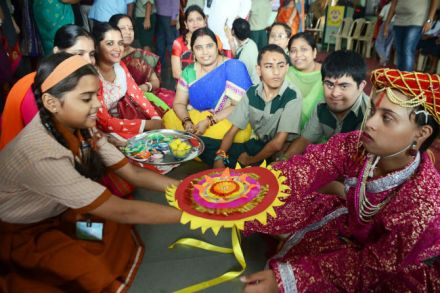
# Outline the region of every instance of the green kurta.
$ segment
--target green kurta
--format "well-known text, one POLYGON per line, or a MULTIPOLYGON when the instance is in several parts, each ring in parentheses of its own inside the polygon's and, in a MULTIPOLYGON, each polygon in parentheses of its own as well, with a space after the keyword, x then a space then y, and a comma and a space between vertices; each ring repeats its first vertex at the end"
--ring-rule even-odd
POLYGON ((52 54, 54 40, 55 34, 58 29, 64 25, 69 24, 74 24, 74 16, 71 4, 66 4, 59 0, 33 0, 33 10, 35 19, 41 39, 43 46, 45 56, 52 54))
POLYGON ((310 118, 313 110, 318 103, 323 100, 324 94, 321 73, 320 71, 316 71, 305 73, 298 70, 291 65, 286 76, 286 80, 297 88, 301 92, 302 98, 302 103, 301 120, 300 124, 302 130, 310 118))

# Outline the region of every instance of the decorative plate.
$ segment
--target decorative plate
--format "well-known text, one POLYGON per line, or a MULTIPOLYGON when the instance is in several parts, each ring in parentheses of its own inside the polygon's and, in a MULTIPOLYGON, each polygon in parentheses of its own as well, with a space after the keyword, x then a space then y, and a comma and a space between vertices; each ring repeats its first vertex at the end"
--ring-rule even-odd
POLYGON ((276 217, 274 207, 284 205, 284 198, 288 196, 288 186, 282 184, 286 178, 279 171, 275 170, 270 166, 266 166, 264 162, 261 166, 231 169, 227 168, 206 170, 192 175, 184 179, 178 187, 169 187, 165 193, 169 204, 183 211, 181 219, 182 224, 190 223, 190 229, 202 228, 202 233, 211 228, 216 235, 221 227, 230 228, 235 227, 242 231, 246 221, 256 220, 266 225, 268 215, 276 217))
POLYGON ((159 130, 152 130, 135 136, 128 140, 126 146, 122 148, 122 152, 129 158, 136 161, 153 165, 164 165, 177 164, 194 159, 202 153, 204 149, 204 142, 198 137, 190 133, 175 130, 161 129, 159 130))

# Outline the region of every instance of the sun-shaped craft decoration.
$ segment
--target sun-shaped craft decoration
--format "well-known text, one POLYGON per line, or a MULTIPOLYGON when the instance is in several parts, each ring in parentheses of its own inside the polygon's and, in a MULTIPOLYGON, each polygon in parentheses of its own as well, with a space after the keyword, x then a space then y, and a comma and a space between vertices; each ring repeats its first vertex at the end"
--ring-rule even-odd
POLYGON ((263 224, 267 224, 267 216, 277 217, 274 208, 284 204, 283 199, 288 196, 288 187, 282 183, 287 179, 278 171, 273 169, 264 162, 260 167, 240 168, 239 164, 235 169, 212 169, 194 174, 184 179, 178 187, 172 186, 167 189, 166 196, 169 204, 183 211, 181 219, 182 224, 190 223, 190 229, 201 229, 203 233, 209 228, 217 235, 221 227, 230 228, 235 227, 243 231, 245 222, 256 220, 263 224))

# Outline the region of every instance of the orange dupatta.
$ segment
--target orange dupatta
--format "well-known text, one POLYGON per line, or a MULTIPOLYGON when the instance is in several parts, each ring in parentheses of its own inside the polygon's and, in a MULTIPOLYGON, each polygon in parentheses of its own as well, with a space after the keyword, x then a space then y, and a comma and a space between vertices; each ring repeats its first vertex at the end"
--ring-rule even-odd
POLYGON ((28 74, 19 80, 11 89, 7 97, 5 107, 3 111, 2 118, 2 130, 0 136, 0 150, 7 144, 17 136, 17 135, 25 126, 25 125, 22 119, 21 110, 21 105, 24 97, 26 93, 29 89, 34 81, 35 76, 37 72, 33 72, 28 74))

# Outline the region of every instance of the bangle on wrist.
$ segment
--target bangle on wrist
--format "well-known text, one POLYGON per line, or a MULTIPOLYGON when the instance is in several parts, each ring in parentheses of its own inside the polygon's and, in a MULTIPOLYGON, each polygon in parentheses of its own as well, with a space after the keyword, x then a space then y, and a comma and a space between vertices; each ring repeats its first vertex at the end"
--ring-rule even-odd
POLYGON ((213 115, 211 115, 207 116, 207 117, 209 121, 209 125, 212 126, 216 124, 217 122, 214 117, 213 115))
POLYGON ((190 122, 192 125, 193 123, 190 117, 186 117, 182 119, 182 126, 185 128, 186 123, 190 122))
POLYGON ((152 89, 152 84, 150 82, 146 82, 144 83, 148 88, 147 92, 148 91, 151 91, 152 89))
POLYGON ((224 158, 228 158, 228 156, 226 152, 224 150, 220 149, 218 151, 217 149, 216 155, 221 157, 224 158))
POLYGON ((229 163, 229 157, 224 150, 220 149, 216 152, 216 158, 215 156, 214 161, 221 160, 223 160, 223 163, 226 165, 230 164, 229 163))

